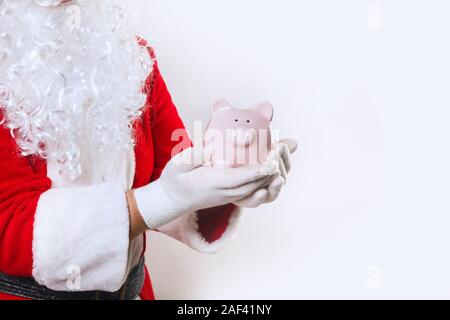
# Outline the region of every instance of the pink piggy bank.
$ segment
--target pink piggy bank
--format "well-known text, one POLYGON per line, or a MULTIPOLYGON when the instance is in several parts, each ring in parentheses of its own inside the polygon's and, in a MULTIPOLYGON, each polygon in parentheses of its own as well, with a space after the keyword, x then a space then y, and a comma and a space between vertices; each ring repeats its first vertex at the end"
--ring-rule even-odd
POLYGON ((213 103, 211 110, 211 118, 205 132, 204 148, 206 153, 206 163, 211 166, 218 167, 236 167, 255 164, 261 164, 266 161, 270 152, 273 148, 272 141, 271 123, 273 116, 273 106, 268 102, 263 102, 252 108, 246 109, 239 109, 232 107, 228 101, 221 99, 213 103))

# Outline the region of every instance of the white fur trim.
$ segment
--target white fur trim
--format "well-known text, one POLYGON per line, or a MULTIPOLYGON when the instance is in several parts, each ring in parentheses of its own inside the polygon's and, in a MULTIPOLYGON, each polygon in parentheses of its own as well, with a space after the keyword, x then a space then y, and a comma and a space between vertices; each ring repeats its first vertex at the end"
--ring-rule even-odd
POLYGON ((211 243, 207 242, 198 231, 198 217, 197 213, 192 213, 181 217, 158 229, 161 232, 184 243, 193 249, 202 253, 209 254, 213 254, 219 252, 225 248, 230 241, 235 237, 242 214, 240 208, 236 207, 229 220, 227 229, 221 237, 221 238, 211 243))
POLYGON ((41 195, 35 215, 33 246, 33 276, 39 284, 58 291, 85 291, 98 290, 112 292, 119 290, 126 278, 129 242, 129 216, 126 199, 125 192, 120 185, 111 183, 85 187, 52 189, 41 195))

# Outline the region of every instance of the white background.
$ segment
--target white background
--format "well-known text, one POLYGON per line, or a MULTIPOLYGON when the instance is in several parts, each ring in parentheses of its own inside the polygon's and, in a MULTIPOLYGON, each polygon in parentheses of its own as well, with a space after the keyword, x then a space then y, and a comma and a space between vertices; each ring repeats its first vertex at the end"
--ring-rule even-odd
POLYGON ((283 137, 295 137, 301 142, 301 150, 293 157, 294 167, 290 180, 278 202, 247 213, 237 238, 224 252, 214 256, 203 256, 163 236, 151 234, 149 244, 149 263, 158 299, 247 298, 450 298, 450 217, 450 154, 449 147, 450 127, 450 65, 449 61, 450 5, 449 1, 377 0, 309 0, 135 0, 126 2, 136 10, 139 32, 157 48, 160 66, 180 112, 188 127, 196 120, 207 120, 209 103, 216 97, 225 97, 237 106, 244 107, 266 98, 276 106, 274 125, 279 128, 283 137))

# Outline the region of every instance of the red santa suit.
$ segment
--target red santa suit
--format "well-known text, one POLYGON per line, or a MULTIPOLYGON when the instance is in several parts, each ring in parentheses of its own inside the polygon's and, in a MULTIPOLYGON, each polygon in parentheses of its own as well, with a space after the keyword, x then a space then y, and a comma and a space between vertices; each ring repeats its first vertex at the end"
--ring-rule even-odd
MULTIPOLYGON (((157 180, 171 157, 174 147, 181 142, 172 140, 172 133, 177 129, 185 129, 155 61, 152 73, 146 83, 147 101, 141 117, 134 122, 135 145, 133 154, 129 154, 115 169, 116 178, 104 183, 89 182, 89 178, 69 183, 61 180, 58 174, 58 165, 36 156, 22 156, 9 130, 0 126, 0 272, 13 276, 32 277, 40 284, 55 290, 65 291, 69 268, 74 265, 82 268, 80 291, 99 290, 112 292, 118 290, 124 283, 130 270, 145 253, 145 235, 129 242, 129 216, 125 194, 127 188, 138 188, 157 180)), ((157 230, 185 243, 192 248, 201 252, 210 253, 219 251, 234 234, 240 213, 235 206, 230 205, 221 208, 188 214, 157 230)), ((141 299, 155 299, 148 271, 141 295, 141 299)), ((21 299, 16 297, 0 293, 0 299, 21 299)), ((186 133, 182 138, 185 146, 190 146, 186 133)))

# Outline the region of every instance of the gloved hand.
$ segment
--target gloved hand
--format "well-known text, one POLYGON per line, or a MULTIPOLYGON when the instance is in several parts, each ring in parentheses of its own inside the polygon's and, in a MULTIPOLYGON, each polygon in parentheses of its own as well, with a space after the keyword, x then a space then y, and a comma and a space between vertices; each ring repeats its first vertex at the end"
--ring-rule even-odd
POLYGON ((277 174, 269 181, 268 185, 264 185, 249 196, 247 198, 234 202, 237 206, 248 208, 255 208, 267 203, 275 201, 281 193, 282 187, 286 184, 289 171, 290 171, 291 167, 290 155, 296 151, 298 145, 296 140, 290 139, 279 140, 274 149, 270 153, 267 162, 274 162, 278 164, 279 168, 279 174, 277 174))
POLYGON ((264 185, 268 183, 279 170, 270 164, 259 166, 242 167, 233 169, 229 168, 216 168, 203 166, 203 161, 195 161, 203 150, 191 148, 175 156, 167 165, 160 179, 144 187, 134 191, 137 206, 148 228, 155 229, 164 225, 184 214, 193 212, 203 209, 219 206, 238 201, 249 196, 264 185))

